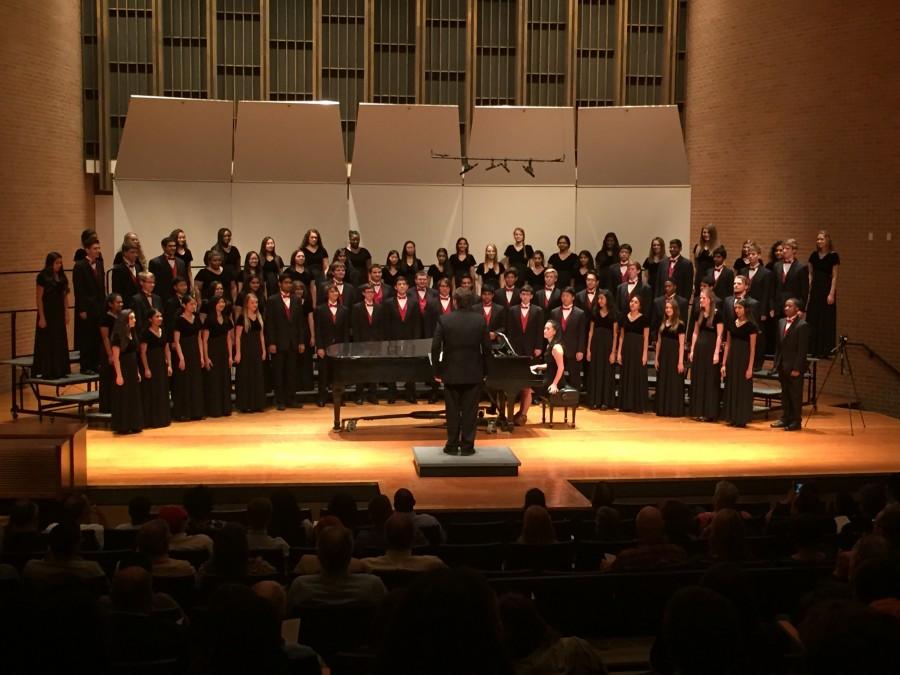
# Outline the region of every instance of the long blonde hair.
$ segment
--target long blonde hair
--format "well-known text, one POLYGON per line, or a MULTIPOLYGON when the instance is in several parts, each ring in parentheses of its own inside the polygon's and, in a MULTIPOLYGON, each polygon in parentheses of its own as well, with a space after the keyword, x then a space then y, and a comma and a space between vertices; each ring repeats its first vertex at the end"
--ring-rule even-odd
POLYGON ((249 318, 248 305, 250 298, 256 299, 258 304, 257 311, 257 319, 260 325, 261 329, 264 328, 264 322, 262 314, 259 308, 259 298, 255 293, 249 292, 245 295, 242 309, 241 318, 244 330, 249 333, 250 329, 250 323, 251 319, 249 318))

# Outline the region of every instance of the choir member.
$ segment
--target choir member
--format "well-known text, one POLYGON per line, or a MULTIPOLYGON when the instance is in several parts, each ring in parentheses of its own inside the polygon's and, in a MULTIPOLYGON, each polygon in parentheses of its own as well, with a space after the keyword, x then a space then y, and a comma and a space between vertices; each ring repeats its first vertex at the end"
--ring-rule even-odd
POLYGON ((333 280, 333 272, 332 268, 335 263, 339 263, 343 265, 345 269, 345 280, 355 288, 361 284, 363 280, 367 278, 366 276, 359 276, 355 268, 350 263, 347 254, 346 248, 340 248, 335 253, 329 269, 329 275, 333 280))
POLYGON ((403 253, 398 268, 399 273, 406 278, 409 286, 414 284, 416 272, 425 268, 422 262, 417 256, 415 241, 407 240, 403 246, 403 253))
POLYGON ((719 363, 723 332, 723 326, 720 312, 716 309, 717 300, 708 287, 700 290, 700 310, 693 328, 689 360, 691 364, 690 414, 694 420, 712 422, 718 418, 720 405, 720 379, 721 375, 719 363))
POLYGON ((779 320, 777 331, 777 343, 775 355, 774 367, 778 375, 782 390, 782 417, 770 426, 777 428, 782 428, 786 431, 797 431, 801 429, 803 382, 808 363, 807 358, 810 337, 809 325, 804 321, 800 312, 800 300, 796 298, 788 298, 785 302, 782 311, 784 317, 779 320))
MULTIPOLYGON (((86 249, 90 240, 97 238, 97 232, 93 229, 85 229, 80 234, 81 247, 76 250, 73 257, 73 262, 77 262, 85 258, 87 255, 86 249)), ((98 259, 102 260, 102 254, 100 254, 98 259)))
MULTIPOLYGON (((713 252, 717 245, 717 231, 715 225, 709 224, 701 229, 699 241, 695 245, 693 249, 694 268, 695 276, 693 282, 695 295, 699 290, 699 284, 701 280, 705 278, 713 266, 713 252)), ((687 294, 685 289, 679 287, 679 292, 683 295, 687 294)))
POLYGON ((171 354, 169 344, 163 329, 163 313, 154 307, 147 314, 148 327, 142 334, 139 348, 143 374, 141 385, 141 398, 143 406, 144 424, 145 428, 165 427, 171 425, 171 409, 169 380, 172 376, 171 354))
MULTIPOLYGON (((279 294, 271 296, 267 301, 265 339, 270 360, 274 387, 275 403, 278 410, 283 410, 287 407, 296 408, 303 407, 296 399, 296 380, 298 356, 306 351, 306 320, 301 302, 293 294, 293 284, 290 274, 282 273, 279 278, 279 294)), ((320 342, 325 337, 317 324, 316 329, 317 345, 321 352, 327 344, 320 342)), ((324 356, 319 364, 320 378, 320 398, 323 394, 324 356)), ((336 288, 332 285, 327 302, 322 305, 331 305, 336 288)))
POLYGON ((749 263, 744 272, 748 280, 748 295, 757 302, 756 309, 756 315, 761 333, 757 346, 755 368, 759 369, 762 365, 766 353, 774 353, 775 339, 775 314, 773 306, 774 284, 774 273, 761 263, 762 248, 754 242, 751 244, 748 256, 749 263))
MULTIPOLYGON (((351 331, 354 342, 376 342, 384 339, 384 307, 375 302, 375 293, 371 284, 364 284, 361 289, 362 300, 354 305, 351 311, 351 331)), ((377 404, 377 383, 360 383, 357 388, 356 404, 361 404, 364 390, 367 391, 366 397, 369 403, 377 404)), ((446 285, 449 289, 449 282, 445 279, 446 285)))
POLYGON ((604 269, 608 266, 613 264, 619 260, 619 241, 615 232, 608 232, 604 237, 603 245, 596 255, 595 261, 598 273, 602 278, 604 269))
POLYGON ((476 287, 478 294, 483 288, 488 287, 493 291, 499 288, 501 279, 505 270, 504 266, 498 259, 498 252, 495 244, 490 243, 486 245, 484 261, 479 263, 475 271, 476 287))
POLYGON ((653 293, 653 298, 659 296, 656 286, 658 278, 658 271, 659 265, 665 256, 665 241, 660 237, 654 237, 651 241, 649 253, 643 264, 644 276, 644 283, 650 286, 653 293))
POLYGON ((494 302, 506 309, 512 306, 519 304, 519 284, 517 268, 509 268, 505 270, 503 277, 504 282, 502 287, 497 289, 494 294, 494 302))
POLYGON ((455 252, 448 262, 450 270, 451 285, 453 289, 460 287, 462 278, 467 275, 471 277, 475 274, 476 259, 470 254, 468 240, 464 237, 459 237, 456 243, 455 252))
POLYGON ((739 274, 750 265, 749 253, 752 245, 754 245, 754 241, 749 239, 743 242, 740 256, 733 262, 733 269, 735 274, 739 274))
MULTIPOLYGON (((543 379, 541 387, 537 393, 544 396, 553 395, 566 386, 565 367, 565 348, 559 332, 559 325, 553 320, 548 320, 543 325, 542 335, 548 346, 543 351, 543 363, 535 366, 535 370, 543 372, 543 379)), ((513 421, 516 426, 524 426, 527 422, 527 416, 535 392, 530 388, 522 391, 520 409, 514 416, 513 421)))
POLYGON ((234 325, 228 301, 221 295, 211 304, 209 313, 202 324, 201 335, 204 356, 206 404, 205 411, 208 417, 230 416, 232 407, 231 396, 231 374, 233 347, 233 333, 234 325))
MULTIPOLYGON (((633 250, 630 244, 624 243, 618 248, 618 262, 609 264, 602 269, 600 281, 602 286, 616 295, 618 287, 628 279, 628 265, 631 259, 633 250)), ((627 311, 627 303, 624 308, 620 308, 623 315, 627 311)))
POLYGON ((104 312, 106 292, 103 262, 100 256, 100 244, 98 238, 92 237, 86 243, 84 257, 75 263, 73 274, 76 319, 75 324, 75 334, 76 348, 80 350, 80 369, 82 374, 91 375, 96 373, 100 365, 101 357, 99 324, 104 312))
POLYGON ((400 256, 398 250, 390 250, 387 255, 385 264, 382 268, 382 279, 390 288, 394 288, 396 284, 397 279, 401 276, 399 267, 400 263, 400 256))
POLYGON ((735 313, 734 308, 737 301, 742 300, 745 304, 748 315, 748 319, 754 322, 758 330, 759 305, 756 300, 749 296, 748 292, 748 287, 749 283, 747 277, 743 275, 739 275, 734 278, 732 289, 732 293, 723 300, 721 307, 724 329, 726 332, 732 329, 735 321, 735 313))
POLYGON ((205 257, 206 267, 196 273, 194 280, 196 291, 202 301, 211 297, 213 291, 212 282, 217 281, 222 284, 225 296, 230 299, 236 298, 237 284, 231 270, 223 265, 223 254, 217 250, 209 250, 205 257))
POLYGON ((190 287, 192 280, 192 272, 191 267, 193 259, 193 255, 187 243, 185 231, 179 228, 173 230, 169 236, 176 241, 176 248, 175 253, 176 257, 184 263, 186 272, 186 278, 190 287))
POLYGON ((514 269, 517 274, 517 278, 519 285, 523 285, 525 281, 527 265, 531 260, 534 254, 534 248, 525 242, 525 230, 519 226, 513 229, 513 242, 506 247, 502 263, 506 269, 514 269))
POLYGON ((203 350, 201 338, 201 324, 197 313, 197 302, 191 295, 184 295, 181 300, 182 311, 173 328, 173 339, 172 343, 177 359, 174 371, 173 406, 173 416, 176 421, 199 420, 204 417, 203 356, 203 350))
POLYGON ((317 299, 317 294, 316 281, 313 274, 308 268, 306 262, 306 255, 302 248, 300 248, 292 252, 290 266, 287 271, 290 275, 293 282, 302 282, 306 288, 307 296, 313 307, 315 307, 317 299))
POLYGON ((637 296, 641 302, 642 313, 646 316, 649 322, 652 303, 651 288, 643 284, 641 280, 640 265, 636 260, 629 260, 626 269, 626 276, 624 281, 615 289, 618 306, 617 308, 620 315, 627 313, 631 298, 637 296))
POLYGON ((734 271, 726 267, 727 251, 724 246, 719 245, 713 251, 713 266, 708 273, 713 277, 713 292, 717 297, 722 298, 726 297, 731 294, 735 275, 734 271))
POLYGON ((543 286, 544 282, 545 260, 543 251, 539 250, 535 250, 533 256, 528 262, 523 285, 527 284, 533 288, 539 288, 543 286))
POLYGON ((489 334, 489 340, 494 341, 498 331, 502 332, 505 327, 505 313, 503 307, 494 303, 494 297, 493 292, 490 287, 483 287, 480 294, 481 302, 472 307, 473 310, 481 313, 485 321, 489 334))
POLYGON ((686 326, 679 314, 679 306, 677 301, 673 299, 665 302, 663 320, 656 335, 655 368, 657 374, 656 395, 656 411, 658 416, 680 417, 684 416, 684 390, 685 372, 684 359, 686 326))
POLYGON ((574 275, 572 284, 576 291, 576 293, 582 291, 586 288, 586 283, 587 275, 595 271, 593 255, 587 250, 583 250, 578 253, 579 267, 574 275))
POLYGON ((558 272, 552 267, 547 267, 544 272, 544 279, 541 289, 536 292, 534 300, 542 309, 548 318, 551 311, 561 304, 560 295, 560 289, 557 284, 558 280, 558 272))
MULTIPOLYGON (((265 297, 265 291, 262 280, 258 277, 250 277, 236 298, 233 312, 235 321, 239 320, 242 313, 245 299, 248 294, 253 294, 259 299, 265 297)), ((260 303, 259 308, 261 314, 265 319, 265 305, 260 303)), ((201 313, 206 314, 205 310, 201 313)))
POLYGON ((36 297, 37 319, 34 342, 32 376, 36 378, 57 379, 70 375, 70 365, 67 330, 69 320, 68 299, 70 290, 68 280, 63 269, 63 258, 59 252, 51 252, 46 256, 44 269, 36 277, 36 297))
POLYGON ((676 302, 678 306, 679 316, 687 325, 688 311, 688 300, 678 294, 677 296, 675 282, 671 279, 666 279, 663 285, 663 295, 654 299, 651 314, 651 332, 655 335, 658 331, 663 319, 664 314, 665 302, 671 300, 676 302))
POLYGON ((124 262, 124 254, 127 247, 134 247, 137 252, 135 263, 138 272, 147 269, 147 261, 142 249, 141 243, 138 235, 133 232, 127 232, 123 238, 123 242, 113 261, 113 266, 120 265, 124 262))
POLYGON ((770 249, 769 260, 766 264, 766 268, 774 273, 775 269, 775 265, 781 261, 783 257, 783 240, 776 240, 772 245, 770 249))
MULTIPOLYGON (((423 318, 423 337, 433 337, 433 326, 425 327, 424 323, 432 302, 438 296, 438 292, 428 287, 428 279, 427 272, 421 270, 416 273, 414 280, 414 287, 411 294, 416 302, 419 311, 423 318)), ((434 312, 434 321, 436 321, 437 312, 434 312)))
POLYGON ((588 314, 590 324, 588 337, 586 358, 588 362, 587 404, 592 409, 606 410, 615 407, 615 367, 618 350, 618 324, 616 308, 612 295, 607 289, 598 290, 596 302, 588 314))
POLYGON ((745 427, 752 418, 753 408, 753 372, 758 329, 746 299, 740 298, 735 301, 733 308, 734 320, 727 328, 727 334, 722 362, 721 375, 725 380, 724 417, 730 426, 745 427))
POLYGON ((256 251, 251 250, 245 255, 243 268, 237 280, 238 284, 238 293, 252 276, 258 277, 264 279, 260 254, 256 251))
POLYGON ((310 391, 314 390, 313 362, 315 338, 314 315, 313 306, 306 290, 306 286, 301 281, 292 281, 292 292, 300 305, 305 329, 305 350, 297 356, 297 371, 296 382, 298 391, 310 391))
POLYGON ((436 307, 439 314, 446 314, 454 311, 451 293, 451 285, 450 280, 445 278, 440 281, 438 287, 438 294, 436 300, 436 307))
POLYGON ((355 276, 363 283, 368 277, 368 273, 372 263, 372 258, 370 252, 365 248, 360 245, 361 240, 360 233, 355 230, 348 231, 348 244, 346 248, 348 262, 355 272, 355 276))
POLYGON ((657 275, 656 293, 662 294, 665 280, 671 278, 675 282, 677 294, 690 300, 693 296, 694 280, 694 269, 692 263, 681 255, 682 243, 680 239, 672 239, 669 243, 669 257, 660 263, 657 275))
POLYGON ((326 351, 329 346, 342 343, 348 342, 350 337, 351 310, 341 302, 339 291, 335 285, 331 284, 326 287, 327 297, 317 307, 315 313, 316 351, 318 366, 318 394, 317 405, 324 408, 328 388, 329 372, 329 365, 326 358, 326 351))
MULTIPOLYGON (((233 360, 236 367, 235 380, 235 400, 237 408, 242 412, 262 412, 266 403, 266 390, 263 363, 266 358, 266 346, 264 332, 264 321, 259 310, 259 299, 253 294, 248 294, 245 298, 240 320, 236 321, 235 338, 235 353, 233 360)), ((276 299, 280 301, 280 296, 272 296, 276 299)))
POLYGON ((144 270, 139 266, 138 257, 139 249, 131 243, 124 243, 120 255, 119 262, 112 267, 111 282, 112 291, 122 296, 125 308, 133 309, 132 301, 134 297, 140 290, 138 275, 144 270))
POLYGON ((809 324, 811 337, 810 348, 812 355, 819 357, 828 356, 835 347, 836 325, 836 295, 840 257, 834 250, 830 234, 823 229, 816 234, 816 250, 809 256, 809 294, 806 306, 806 320, 809 324))
POLYGON ((774 269, 775 277, 774 306, 776 314, 780 317, 787 299, 796 297, 802 304, 809 296, 809 278, 808 269, 795 258, 798 247, 796 239, 788 239, 783 242, 783 253, 781 262, 777 263, 774 269))
POLYGON ((181 277, 176 277, 172 282, 171 296, 164 303, 164 324, 166 337, 171 344, 173 338, 175 325, 182 309, 182 298, 187 294, 189 286, 187 280, 181 277))
POLYGON ((203 299, 200 303, 198 313, 200 320, 202 326, 205 322, 206 318, 211 314, 216 303, 221 298, 225 298, 225 293, 224 288, 219 281, 212 281, 209 285, 210 294, 208 298, 203 299))
POLYGON ((575 302, 576 306, 583 310, 589 318, 597 303, 600 294, 599 283, 597 272, 593 271, 589 271, 585 277, 585 288, 576 293, 575 302))
POLYGON ((459 282, 459 288, 462 288, 474 293, 474 280, 472 276, 467 274, 462 276, 459 282))
POLYGON ((560 306, 550 311, 550 317, 559 326, 558 335, 565 351, 565 361, 568 383, 577 390, 580 390, 582 380, 581 373, 586 345, 588 330, 585 313, 574 304, 575 290, 570 285, 560 292, 560 306))
POLYGON ((324 282, 328 268, 329 257, 327 251, 324 246, 320 232, 316 229, 310 229, 305 232, 300 247, 306 255, 306 262, 316 282, 324 282))
POLYGON ((619 338, 617 346, 617 362, 620 366, 619 393, 619 409, 624 412, 644 413, 648 398, 648 377, 647 370, 649 339, 649 319, 642 311, 640 296, 632 296, 629 302, 628 311, 619 321, 619 338))
POLYGON ((441 247, 436 250, 436 262, 429 266, 428 273, 431 288, 437 290, 439 279, 448 278, 449 272, 447 264, 448 260, 448 253, 446 248, 441 247))
MULTIPOLYGON (((149 271, 153 273, 159 286, 158 293, 164 302, 168 301, 174 295, 173 284, 174 280, 178 278, 188 280, 189 285, 191 279, 190 270, 185 262, 177 256, 177 240, 171 236, 161 239, 162 254, 149 262, 149 271)), ((175 295, 177 300, 182 296, 175 295)))
MULTIPOLYGON (((346 267, 344 263, 338 262, 334 262, 329 271, 332 276, 331 283, 338 292, 338 299, 339 303, 349 310, 356 301, 356 289, 352 284, 346 281, 346 267)), ((316 304, 322 304, 327 301, 327 290, 324 292, 320 292, 319 302, 316 304)))
POLYGON ((141 388, 137 357, 138 343, 135 331, 135 315, 130 309, 123 309, 116 318, 111 340, 112 350, 112 364, 115 375, 115 388, 112 395, 110 428, 116 433, 122 434, 139 433, 143 427, 143 407, 141 397, 141 388))
POLYGON ((112 338, 117 318, 123 308, 123 300, 118 293, 110 293, 105 300, 106 311, 100 322, 99 330, 101 346, 103 354, 99 367, 99 379, 98 383, 99 401, 99 413, 110 413, 113 394, 114 375, 112 349, 112 338))
MULTIPOLYGON (((241 268, 241 258, 238 248, 231 245, 232 237, 232 231, 228 228, 220 228, 217 233, 217 240, 210 250, 219 252, 222 258, 221 265, 229 272, 229 278, 236 282, 240 278, 241 268)), ((229 297, 234 297, 233 292, 229 297)))
POLYGON ((526 284, 520 290, 520 305, 511 307, 507 313, 507 337, 518 355, 536 358, 541 354, 543 349, 542 336, 542 329, 544 322, 544 312, 540 307, 532 303, 533 291, 530 285, 526 284))
POLYGON ((138 276, 140 288, 140 292, 133 296, 131 300, 131 307, 135 313, 136 317, 136 333, 141 339, 149 324, 149 318, 151 310, 157 310, 162 313, 164 309, 164 304, 161 297, 155 293, 156 282, 154 274, 150 272, 141 272, 138 276))
MULTIPOLYGON (((402 276, 397 279, 395 286, 395 296, 385 303, 387 334, 389 340, 407 340, 420 339, 422 335, 422 317, 414 305, 414 301, 408 296, 406 279, 402 276)), ((415 382, 406 382, 406 400, 411 403, 416 403, 415 388, 415 382)), ((393 403, 396 397, 396 382, 389 383, 388 403, 393 403)))
POLYGON ((372 287, 374 292, 374 302, 380 305, 394 296, 394 288, 383 281, 383 269, 381 265, 373 264, 369 271, 369 283, 372 287))
POLYGON ((564 288, 572 285, 572 282, 580 264, 578 255, 571 251, 571 241, 568 235, 560 235, 557 240, 558 252, 551 255, 548 261, 548 265, 557 270, 559 286, 564 288))

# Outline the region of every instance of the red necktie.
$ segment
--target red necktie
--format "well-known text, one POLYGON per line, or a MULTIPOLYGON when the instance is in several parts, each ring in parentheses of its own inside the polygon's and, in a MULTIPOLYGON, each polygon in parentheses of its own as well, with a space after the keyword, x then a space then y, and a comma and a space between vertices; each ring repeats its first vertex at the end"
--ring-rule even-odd
POLYGON ((544 302, 544 308, 546 309, 549 305, 550 299, 552 294, 552 290, 549 294, 545 289, 544 302))
POLYGON ((486 323, 488 326, 490 325, 492 308, 487 307, 487 311, 483 311, 486 323))
POLYGON ((668 268, 668 277, 672 279, 674 271, 676 264, 676 259, 670 259, 669 265, 668 268))
POLYGON ((419 299, 419 303, 420 312, 424 314, 425 309, 426 305, 426 296, 421 296, 420 294, 419 299))
POLYGON ((374 308, 371 313, 370 313, 367 308, 366 312, 369 325, 371 326, 373 322, 374 308))
POLYGON ((406 312, 407 308, 406 306, 401 306, 399 301, 398 299, 397 305, 401 321, 405 321, 406 312))
POLYGON ((375 304, 381 304, 381 303, 383 299, 383 287, 379 286, 379 287, 376 291, 374 299, 375 304))
POLYGON ((288 299, 290 297, 282 295, 283 303, 282 302, 285 312, 286 316, 290 322, 291 318, 290 301, 286 304, 284 303, 284 299, 288 299))
POLYGON ((794 319, 786 319, 785 324, 784 332, 783 333, 783 338, 787 333, 792 324, 793 320, 794 319))
POLYGON ((445 307, 442 301, 442 314, 446 314, 450 312, 451 306, 449 299, 445 307))
POLYGON ((526 308, 522 308, 521 313, 521 324, 523 335, 527 329, 528 315, 528 311, 526 308))
POLYGON ((561 312, 562 319, 561 322, 562 331, 565 332, 567 327, 567 317, 565 313, 561 312))

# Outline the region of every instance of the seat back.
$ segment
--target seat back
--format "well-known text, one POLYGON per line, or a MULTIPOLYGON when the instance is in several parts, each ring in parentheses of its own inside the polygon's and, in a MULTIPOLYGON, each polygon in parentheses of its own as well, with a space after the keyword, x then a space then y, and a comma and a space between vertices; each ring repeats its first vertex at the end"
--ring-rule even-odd
POLYGON ((369 642, 375 610, 372 605, 355 603, 334 606, 320 605, 300 606, 299 611, 300 621, 298 635, 298 642, 310 646, 328 663, 338 652, 358 651, 369 642))
POLYGON ((501 570, 503 561, 504 545, 498 542, 490 543, 466 544, 447 544, 439 547, 437 554, 449 567, 470 567, 477 570, 488 571, 501 570))
POLYGON ((573 541, 546 544, 510 544, 505 548, 504 563, 505 569, 510 570, 549 571, 571 571, 574 559, 575 545, 573 541))

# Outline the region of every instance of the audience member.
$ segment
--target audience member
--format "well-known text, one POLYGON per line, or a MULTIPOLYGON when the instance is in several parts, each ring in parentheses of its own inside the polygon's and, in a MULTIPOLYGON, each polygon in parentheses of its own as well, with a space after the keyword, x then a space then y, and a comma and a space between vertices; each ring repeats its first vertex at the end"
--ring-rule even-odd
POLYGON ((145 523, 151 521, 151 502, 147 497, 140 495, 135 495, 128 503, 129 522, 117 525, 115 529, 130 530, 137 530, 145 523))
MULTIPOLYGON (((305 575, 318 574, 322 572, 322 567, 317 554, 303 554, 294 570, 294 574, 305 575)), ((315 527, 314 532, 314 537, 317 544, 321 533, 328 528, 333 527, 343 527, 342 521, 335 516, 328 515, 320 518, 315 527)), ((354 574, 368 572, 370 568, 358 558, 351 558, 349 566, 349 573, 354 574)))
POLYGON ((294 675, 312 675, 321 673, 318 656, 314 650, 308 646, 295 643, 286 643, 283 637, 283 628, 287 613, 287 595, 283 585, 275 581, 267 580, 255 583, 252 588, 253 592, 271 605, 282 626, 282 648, 291 665, 290 672, 294 675))
POLYGON ((687 559, 685 548, 667 541, 665 533, 665 524, 661 511, 653 506, 646 506, 639 512, 635 522, 637 546, 620 551, 612 563, 604 563, 604 567, 616 571, 626 571, 664 567, 684 563, 687 559))
POLYGON ((855 595, 860 602, 878 611, 889 615, 900 620, 900 558, 894 555, 886 555, 881 557, 865 561, 856 569, 853 584, 855 595))
POLYGON ((710 526, 710 533, 708 539, 708 552, 710 559, 720 562, 737 562, 745 560, 748 556, 745 527, 744 521, 740 514, 733 509, 726 508, 717 511, 710 526))
MULTIPOLYGON (((738 510, 738 503, 740 496, 739 490, 735 484, 726 480, 722 480, 716 484, 713 497, 713 507, 712 511, 704 512, 698 515, 697 519, 699 527, 703 536, 708 536, 707 530, 711 523, 716 512, 724 508, 738 510)), ((740 510, 741 517, 748 521, 751 517, 750 514, 740 510)))
POLYGON ((188 523, 188 512, 180 506, 164 506, 159 511, 159 518, 167 523, 170 532, 169 549, 173 551, 192 551, 205 550, 211 554, 213 548, 213 540, 209 535, 201 533, 193 534, 187 534, 185 530, 188 523))
POLYGON ((372 498, 368 503, 369 526, 361 528, 355 538, 355 545, 358 552, 375 549, 386 549, 384 526, 393 513, 393 508, 389 499, 386 495, 380 494, 372 498))
POLYGON ((39 530, 39 508, 35 502, 28 500, 18 500, 12 505, 7 524, 4 529, 2 543, 2 550, 6 553, 24 553, 42 551, 46 548, 46 538, 39 530))
POLYGON ((529 506, 536 505, 545 508, 547 507, 545 494, 540 488, 530 488, 525 494, 523 509, 524 512, 529 506))
POLYGON ((137 536, 137 551, 147 556, 150 561, 152 575, 158 577, 173 577, 194 576, 195 571, 191 563, 185 560, 174 559, 169 556, 169 527, 164 519, 156 519, 142 525, 137 536))
POLYGON ((893 503, 882 510, 875 519, 875 532, 886 539, 890 547, 895 554, 900 554, 900 503, 893 503))
POLYGON ((358 509, 356 501, 350 493, 337 493, 330 500, 326 508, 327 515, 338 518, 344 526, 354 533, 356 532, 358 525, 358 509))
POLYGON ((270 536, 279 537, 287 541, 289 545, 298 547, 307 546, 313 537, 313 524, 307 519, 303 518, 299 505, 290 489, 286 488, 277 488, 271 493, 270 498, 273 508, 271 521, 268 529, 270 536))
POLYGON ((228 522, 216 532, 211 558, 200 567, 199 574, 203 577, 212 576, 220 580, 240 582, 248 578, 273 575, 277 572, 274 567, 260 557, 250 557, 250 552, 244 527, 238 523, 228 522))
POLYGON ((676 544, 687 549, 696 540, 698 533, 698 522, 694 509, 684 502, 679 500, 669 499, 664 501, 660 508, 665 526, 665 534, 669 543, 676 544))
POLYGON ((84 560, 80 557, 81 532, 77 524, 70 522, 61 522, 51 529, 48 535, 48 551, 45 560, 32 559, 26 563, 23 572, 23 578, 33 583, 44 584, 52 584, 71 579, 83 580, 104 586, 106 581, 103 570, 97 562, 84 560))
POLYGON ((890 552, 890 546, 885 538, 876 534, 869 534, 858 539, 850 551, 840 551, 837 557, 834 577, 839 580, 853 582, 857 568, 868 560, 880 558, 888 556, 890 552))
POLYGON ((208 534, 222 527, 223 523, 212 518, 215 503, 213 491, 205 485, 197 485, 185 491, 183 498, 183 506, 188 516, 188 521, 184 529, 188 535, 204 533, 208 534))
POLYGON ((595 522, 595 536, 600 540, 614 540, 619 538, 621 515, 614 506, 615 498, 613 489, 610 483, 603 481, 594 484, 591 501, 595 522))
POLYGON ((794 549, 791 559, 796 562, 807 563, 815 563, 824 561, 826 557, 821 548, 823 543, 822 530, 820 521, 817 517, 809 515, 800 515, 791 519, 790 531, 794 549))
MULTIPOLYGON (((75 494, 68 497, 62 502, 62 520, 78 525, 81 534, 82 546, 87 549, 102 549, 104 542, 104 532, 106 525, 105 517, 99 509, 89 501, 85 494, 75 494)), ((49 533, 59 523, 52 523, 46 528, 45 533, 49 533)))
POLYGON ((521 533, 517 541, 518 543, 536 545, 551 544, 557 541, 553 524, 551 518, 547 509, 542 506, 537 505, 527 506, 524 513, 521 533))
POLYGON ((268 528, 272 518, 273 506, 271 501, 266 498, 255 498, 249 502, 247 509, 247 539, 250 550, 281 549, 286 557, 291 549, 288 542, 279 537, 273 537, 269 535, 268 528))
POLYGON ((403 513, 394 513, 388 519, 384 526, 386 549, 384 556, 369 557, 362 560, 371 570, 378 571, 402 570, 417 571, 425 571, 445 567, 445 563, 438 557, 431 555, 412 555, 412 549, 416 531, 411 515, 403 513))
POLYGON ((430 544, 435 545, 446 543, 446 535, 439 521, 434 517, 428 514, 418 513, 414 510, 416 502, 414 495, 409 489, 401 488, 395 492, 393 500, 394 510, 401 513, 407 513, 412 515, 416 529, 421 531, 430 544))

